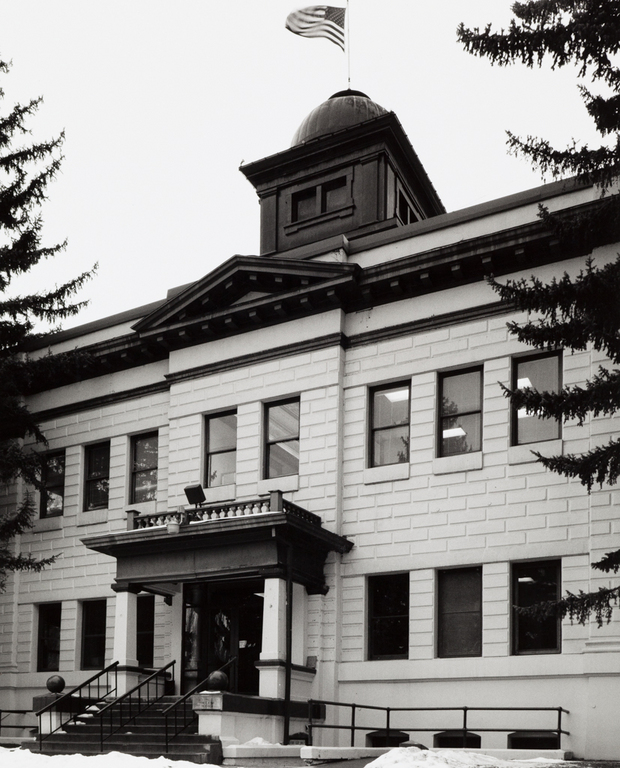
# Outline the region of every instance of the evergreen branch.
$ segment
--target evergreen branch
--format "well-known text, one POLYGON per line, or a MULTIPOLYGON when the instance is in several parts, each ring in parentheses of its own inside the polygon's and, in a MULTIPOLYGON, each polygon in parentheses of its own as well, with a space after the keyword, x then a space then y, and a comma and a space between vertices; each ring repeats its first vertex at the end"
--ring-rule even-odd
POLYGON ((605 623, 610 623, 612 616, 613 608, 618 606, 618 602, 620 598, 620 586, 612 588, 600 588, 596 591, 587 593, 580 590, 577 595, 567 591, 566 595, 558 600, 545 601, 526 607, 514 606, 517 613, 542 621, 547 618, 556 617, 562 619, 568 617, 571 621, 583 625, 593 616, 599 628, 605 623))
POLYGON ((592 564, 592 568, 608 573, 612 571, 617 574, 620 569, 620 549, 612 552, 608 552, 601 560, 592 564))
POLYGON ((620 470, 620 440, 611 439, 606 445, 597 447, 579 455, 569 454, 562 456, 545 457, 538 452, 533 451, 539 462, 548 469, 557 474, 570 478, 578 479, 590 492, 595 482, 602 487, 603 483, 614 485, 617 481, 620 470))
POLYGON ((513 390, 500 383, 504 395, 510 399, 513 408, 526 410, 528 414, 534 414, 543 418, 552 418, 564 421, 577 418, 580 427, 588 415, 595 417, 612 414, 617 411, 620 400, 620 370, 615 370, 611 372, 601 367, 598 374, 586 382, 585 387, 577 386, 566 386, 559 392, 540 391, 529 387, 513 390))

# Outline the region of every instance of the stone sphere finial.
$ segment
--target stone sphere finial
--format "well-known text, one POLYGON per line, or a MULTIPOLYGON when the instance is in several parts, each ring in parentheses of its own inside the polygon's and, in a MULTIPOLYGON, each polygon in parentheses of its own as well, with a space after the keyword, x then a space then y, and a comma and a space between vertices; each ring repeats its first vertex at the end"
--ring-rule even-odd
POLYGON ((51 675, 46 682, 47 689, 52 693, 61 693, 65 686, 65 681, 63 677, 59 675, 51 675))
POLYGON ((223 672, 218 670, 211 673, 208 677, 206 686, 208 691, 224 691, 228 690, 229 684, 228 676, 223 672))

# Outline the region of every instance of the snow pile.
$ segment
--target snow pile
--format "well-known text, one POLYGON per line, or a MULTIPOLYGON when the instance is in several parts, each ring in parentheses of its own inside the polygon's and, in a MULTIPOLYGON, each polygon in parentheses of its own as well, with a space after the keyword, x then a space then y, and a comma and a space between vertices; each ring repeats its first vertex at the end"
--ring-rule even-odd
MULTIPOLYGON (((0 768, 195 768, 195 764, 182 760, 174 760, 163 756, 153 759, 114 752, 92 756, 86 756, 78 754, 47 756, 33 753, 26 749, 0 747, 0 768)), ((394 748, 368 764, 365 768, 516 768, 527 763, 537 765, 559 763, 564 761, 542 758, 526 761, 515 761, 503 760, 483 754, 442 750, 436 752, 421 750, 416 747, 394 748)), ((252 739, 251 744, 267 744, 264 739, 252 739)), ((202 768, 221 768, 207 764, 202 768)))
POLYGON ((513 768, 517 765, 525 763, 542 763, 547 764, 564 762, 556 759, 537 758, 527 761, 518 761, 504 760, 487 755, 462 751, 440 750, 436 752, 432 751, 422 750, 416 747, 400 747, 391 750, 367 764, 366 768, 501 768, 513 768))
MULTIPOLYGON (((33 753, 26 749, 0 747, 0 768, 196 768, 196 764, 183 760, 172 760, 163 756, 153 759, 142 757, 133 756, 117 752, 113 752, 91 756, 86 756, 79 754, 47 756, 33 753)), ((219 766, 212 766, 205 764, 202 768, 222 768, 219 766)))

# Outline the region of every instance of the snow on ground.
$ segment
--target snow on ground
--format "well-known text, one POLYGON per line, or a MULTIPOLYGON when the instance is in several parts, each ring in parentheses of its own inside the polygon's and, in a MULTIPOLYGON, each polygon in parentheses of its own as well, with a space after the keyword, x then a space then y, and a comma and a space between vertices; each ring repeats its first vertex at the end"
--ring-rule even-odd
MULTIPOLYGON (((0 768, 195 768, 195 764, 182 760, 173 760, 162 756, 155 759, 133 756, 115 752, 93 756, 84 756, 79 754, 50 756, 35 754, 26 749, 13 749, 0 747, 0 768)), ((564 761, 542 758, 526 761, 515 761, 503 760, 482 754, 444 750, 436 752, 420 750, 414 747, 392 749, 368 764, 366 768, 513 768, 526 764, 537 766, 544 764, 559 763, 564 761)), ((206 764, 202 768, 220 768, 206 764)))

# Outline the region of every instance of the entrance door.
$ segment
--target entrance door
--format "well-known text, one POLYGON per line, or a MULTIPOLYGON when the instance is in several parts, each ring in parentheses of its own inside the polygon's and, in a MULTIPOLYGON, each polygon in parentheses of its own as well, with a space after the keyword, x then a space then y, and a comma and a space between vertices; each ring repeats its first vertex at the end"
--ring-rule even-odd
POLYGON ((263 582, 247 582, 233 585, 212 583, 186 584, 184 590, 185 614, 182 684, 184 693, 205 679, 212 672, 231 662, 224 670, 230 680, 229 691, 257 696, 259 676, 254 662, 258 661, 261 646, 263 611, 263 582))

